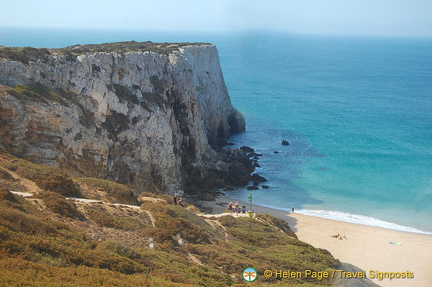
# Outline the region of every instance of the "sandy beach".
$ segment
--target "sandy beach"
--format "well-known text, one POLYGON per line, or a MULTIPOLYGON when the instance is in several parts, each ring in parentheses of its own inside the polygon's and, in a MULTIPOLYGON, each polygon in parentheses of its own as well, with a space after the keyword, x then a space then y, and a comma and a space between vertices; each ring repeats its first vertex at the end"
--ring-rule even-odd
MULTIPOLYGON (((331 252, 334 257, 345 263, 353 264, 366 272, 367 277, 377 284, 385 287, 389 286, 393 287, 412 286, 424 287, 429 286, 432 281, 432 236, 398 231, 363 225, 332 220, 283 211, 254 205, 253 210, 258 213, 267 213, 286 220, 291 228, 297 235, 299 239, 316 247, 326 249, 331 252), (397 274, 413 275, 415 278, 395 278, 391 280, 387 278, 380 280, 371 278, 372 274, 380 275, 376 272, 393 272, 397 274), (347 239, 338 239, 331 236, 338 234, 347 239), (401 244, 393 244, 389 242, 397 242, 401 244)), ((202 203, 205 206, 213 208, 213 214, 223 213, 228 203, 237 201, 221 194, 215 201, 202 203)), ((249 207, 248 203, 239 201, 240 204, 249 207)))

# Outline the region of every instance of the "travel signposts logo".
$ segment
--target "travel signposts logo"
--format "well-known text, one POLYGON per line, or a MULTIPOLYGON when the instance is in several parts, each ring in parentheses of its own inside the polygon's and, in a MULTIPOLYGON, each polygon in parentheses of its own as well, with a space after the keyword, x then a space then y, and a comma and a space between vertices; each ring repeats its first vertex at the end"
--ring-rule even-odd
POLYGON ((247 282, 252 282, 256 280, 258 275, 256 270, 253 268, 249 267, 245 269, 244 269, 242 273, 242 275, 243 279, 247 282))

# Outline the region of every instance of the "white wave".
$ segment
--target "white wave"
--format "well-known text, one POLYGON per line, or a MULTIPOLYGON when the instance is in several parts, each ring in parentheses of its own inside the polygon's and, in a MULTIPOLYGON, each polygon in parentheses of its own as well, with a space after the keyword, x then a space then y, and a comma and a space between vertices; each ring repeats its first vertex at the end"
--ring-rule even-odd
POLYGON ((339 211, 325 210, 313 210, 301 209, 296 211, 297 213, 312 216, 341 221, 359 224, 378 227, 395 230, 414 233, 424 234, 428 235, 432 235, 432 232, 429 232, 418 229, 389 222, 377 219, 372 217, 354 214, 339 211))

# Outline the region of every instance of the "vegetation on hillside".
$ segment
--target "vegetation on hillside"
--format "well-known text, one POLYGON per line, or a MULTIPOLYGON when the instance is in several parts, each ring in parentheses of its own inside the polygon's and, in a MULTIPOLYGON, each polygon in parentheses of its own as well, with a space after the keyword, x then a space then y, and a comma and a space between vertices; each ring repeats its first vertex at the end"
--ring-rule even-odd
POLYGON ((113 202, 128 203, 133 204, 137 204, 137 201, 131 188, 125 185, 117 183, 113 181, 106 180, 90 177, 82 177, 74 179, 78 182, 83 183, 90 187, 91 187, 106 194, 105 198, 113 202))
POLYGON ((52 56, 58 54, 66 56, 66 61, 75 61, 77 56, 89 53, 104 52, 109 52, 122 53, 138 51, 143 52, 151 51, 159 54, 168 55, 182 47, 192 45, 210 45, 207 43, 154 43, 150 41, 143 42, 129 41, 123 42, 97 44, 75 45, 58 49, 37 48, 31 47, 8 47, 0 46, 0 58, 21 62, 28 65, 31 60, 35 62, 39 60, 43 62, 48 62, 52 56))
POLYGON ((81 54, 99 52, 111 52, 122 53, 138 51, 143 52, 149 51, 161 54, 167 55, 177 50, 182 47, 192 45, 210 45, 207 43, 187 43, 189 42, 181 43, 154 43, 150 41, 143 42, 129 41, 123 41, 125 42, 120 42, 97 44, 77 45, 71 46, 57 50, 63 53, 81 54))
POLYGON ((49 191, 53 191, 65 196, 71 196, 80 197, 81 193, 77 184, 69 177, 58 169, 53 167, 34 164, 24 160, 15 158, 10 160, 4 160, 0 161, 0 167, 4 168, 36 183, 39 188, 49 191))
POLYGON ((67 92, 58 89, 57 93, 52 91, 47 87, 39 83, 36 83, 29 86, 26 86, 19 84, 12 88, 1 89, 13 96, 17 98, 24 99, 36 102, 40 102, 48 104, 53 102, 61 104, 65 106, 68 106, 67 99, 71 97, 67 92))
POLYGON ((22 47, 24 48, 12 47, 8 47, 0 46, 0 58, 9 59, 9 60, 18 61, 27 64, 31 61, 34 61, 38 59, 46 62, 51 55, 50 51, 48 49, 44 48, 22 47))
MULTIPOLYGON (((247 267, 254 267, 261 275, 265 270, 320 271, 332 270, 339 267, 340 262, 332 257, 328 251, 315 248, 295 238, 286 222, 268 215, 261 215, 255 219, 224 216, 217 219, 210 219, 199 216, 194 206, 181 207, 172 205, 166 195, 143 194, 142 206, 127 206, 98 201, 83 202, 67 199, 63 196, 78 188, 77 194, 88 194, 83 188, 93 188, 102 193, 128 194, 130 190, 126 186, 94 178, 73 179, 54 168, 37 165, 3 154, 0 158, 0 280, 0 286, 240 286, 246 284, 241 277, 241 272, 247 267), (31 181, 44 190, 27 199, 12 193, 11 189, 31 192, 31 181), (56 181, 56 185, 39 183, 56 181)), ((262 286, 330 286, 334 280, 264 278, 259 275, 255 284, 262 286)))

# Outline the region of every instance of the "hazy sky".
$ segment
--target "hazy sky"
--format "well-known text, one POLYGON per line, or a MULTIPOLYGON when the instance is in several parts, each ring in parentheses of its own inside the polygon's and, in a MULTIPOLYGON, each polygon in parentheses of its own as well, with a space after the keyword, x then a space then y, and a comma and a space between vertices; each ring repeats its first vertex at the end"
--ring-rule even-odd
POLYGON ((109 28, 151 30, 172 30, 216 31, 273 30, 297 33, 367 34, 372 35, 432 36, 432 0, 261 0, 184 0, 180 1, 168 0, 76 0, 63 3, 58 0, 0 0, 0 26, 33 27, 109 28))

